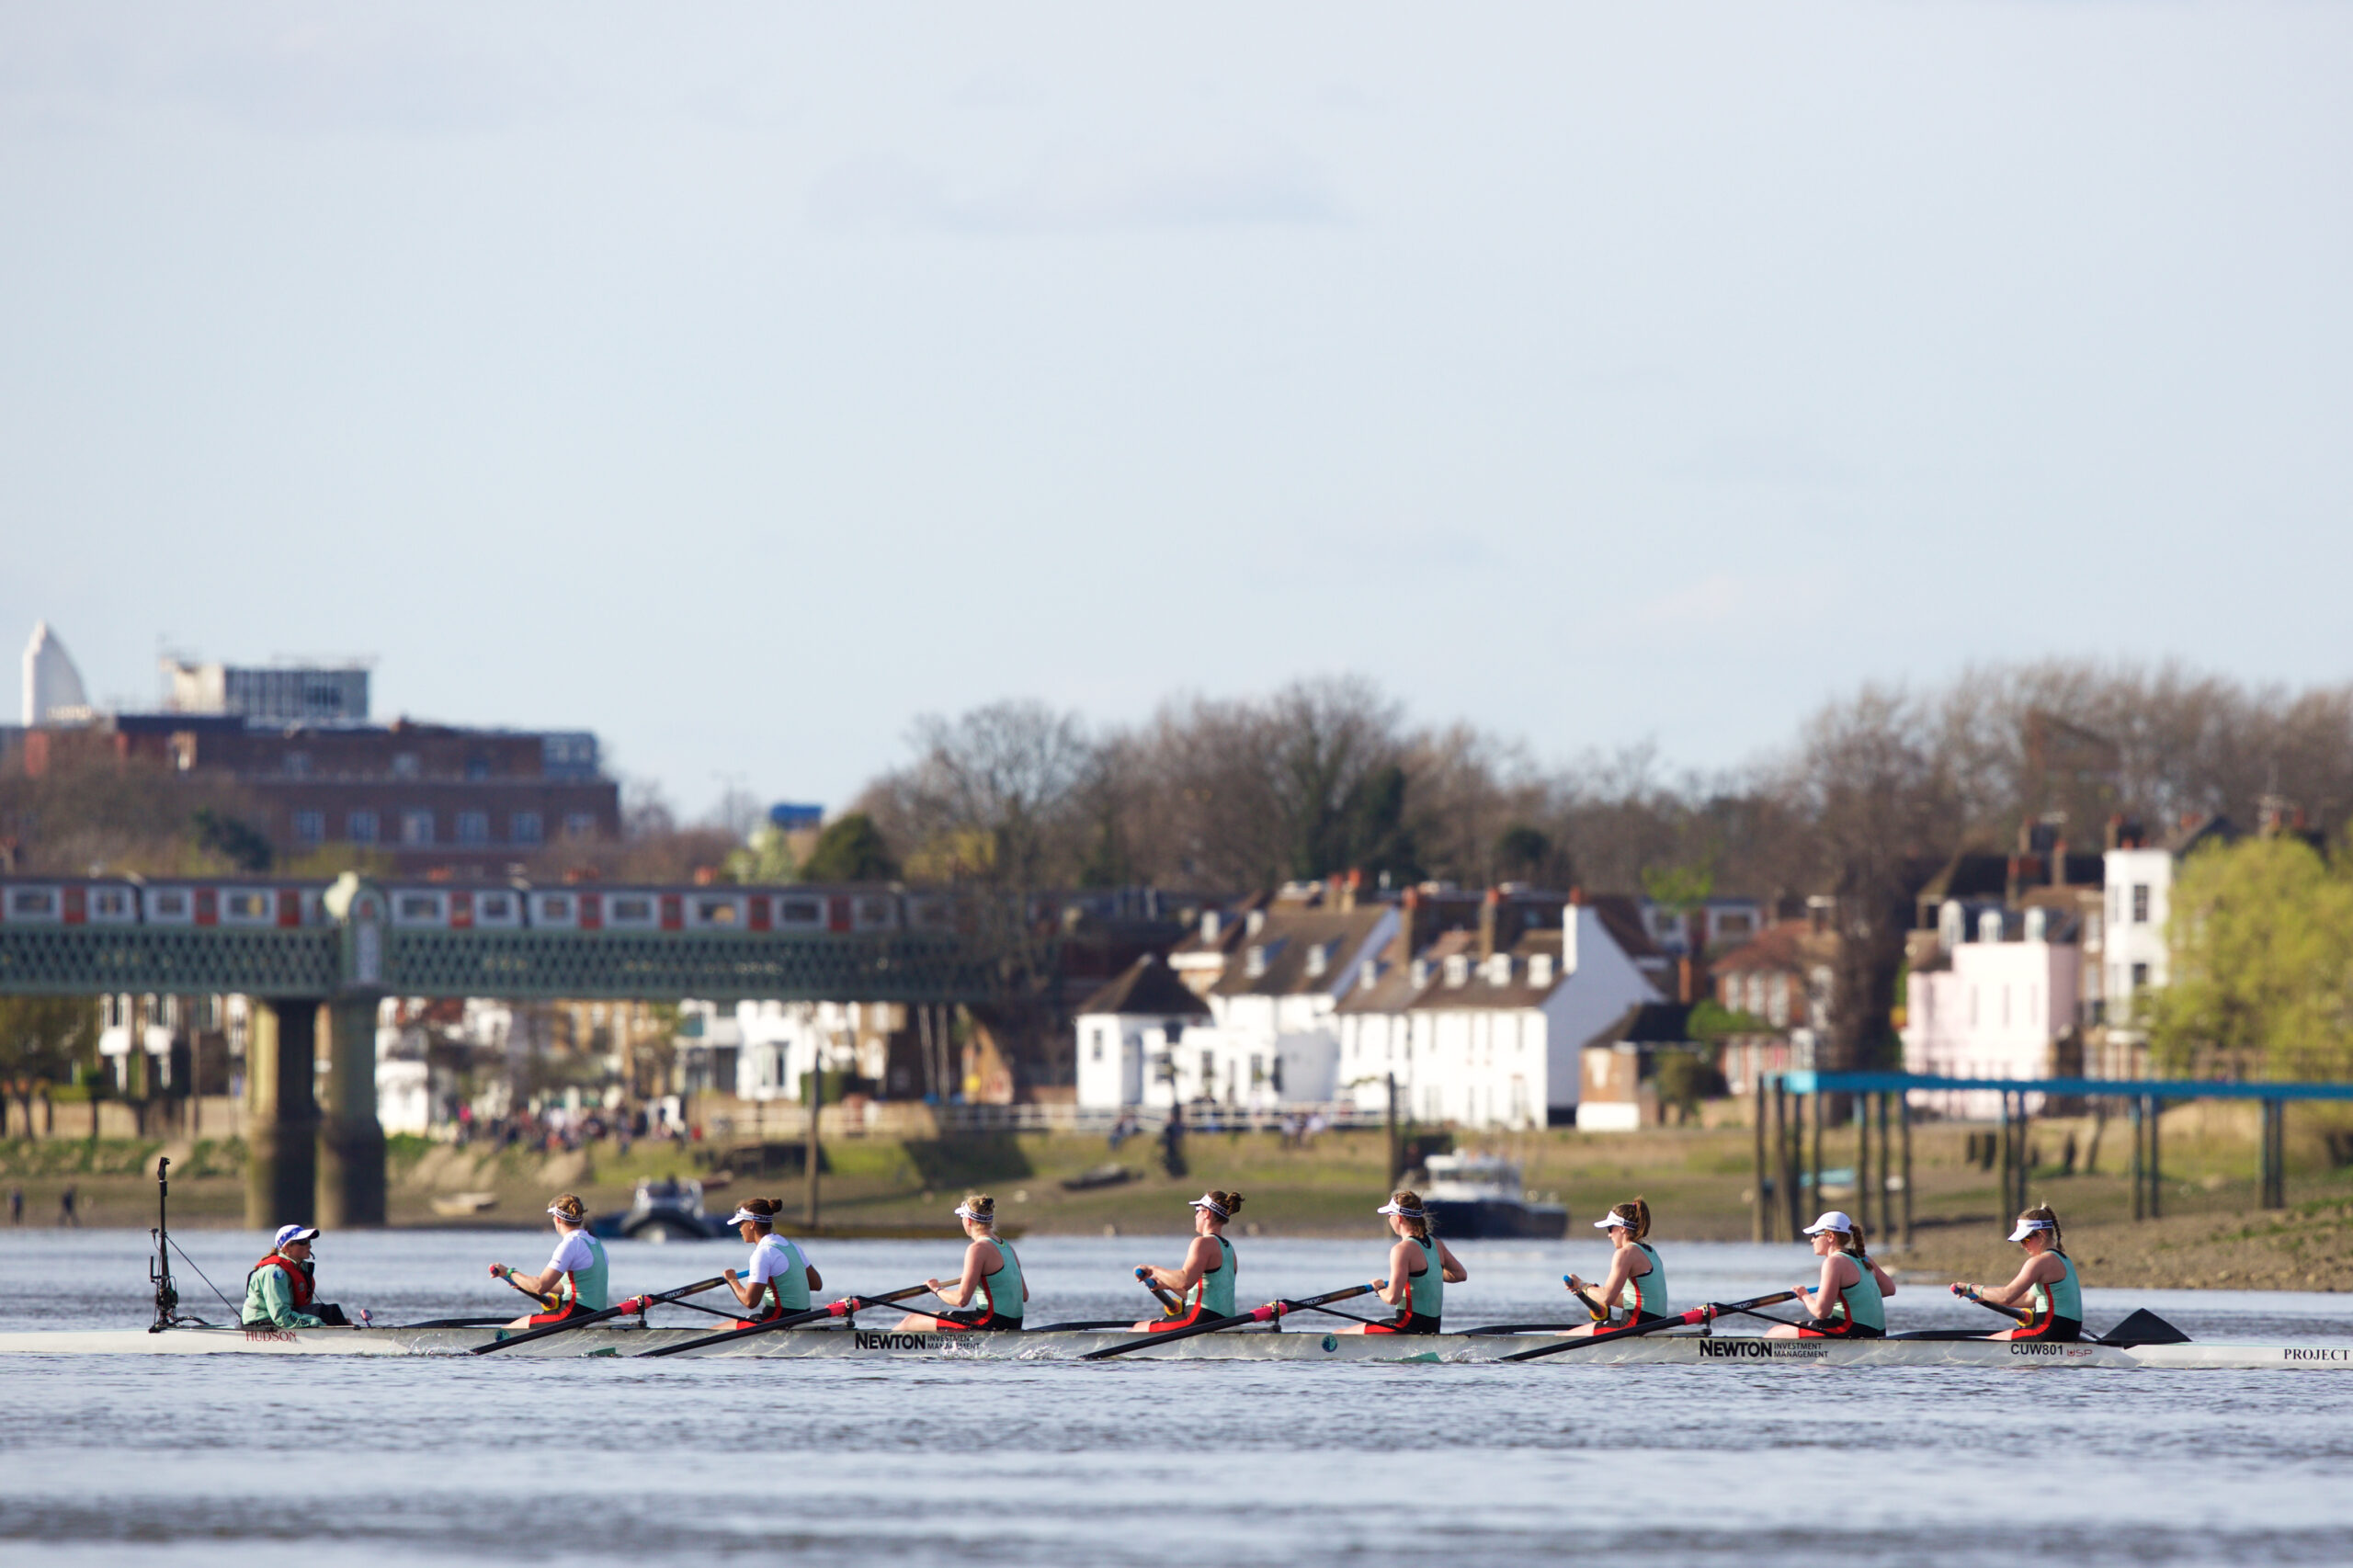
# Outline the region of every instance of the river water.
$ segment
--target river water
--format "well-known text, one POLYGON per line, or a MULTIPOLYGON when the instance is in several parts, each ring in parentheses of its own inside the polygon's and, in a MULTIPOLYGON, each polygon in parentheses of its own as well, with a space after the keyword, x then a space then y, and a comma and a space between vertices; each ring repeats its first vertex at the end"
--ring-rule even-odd
MULTIPOLYGON (((1597 1552, 1658 1565, 1790 1561, 1933 1565, 2021 1559, 2067 1564, 2341 1563, 2353 1559, 2353 1373, 2101 1372, 2045 1368, 1932 1369, 1211 1363, 1142 1364, 0 1357, 0 1552, 52 1564, 646 1562, 778 1556, 811 1565, 916 1558, 969 1563, 1245 1565, 1354 1561, 1517 1565, 1597 1552)), ((388 1322, 506 1311, 520 1300, 485 1275, 492 1259, 536 1268, 551 1240, 502 1232, 330 1234, 320 1246, 321 1294, 388 1322)), ((148 1318, 143 1233, 28 1231, 0 1234, 0 1328, 139 1326, 148 1318)), ((2353 1296, 2086 1290, 2093 1327, 2145 1304, 2200 1338, 2353 1342, 2353 1296)), ((1039 1238, 1021 1244, 1035 1323, 1137 1312, 1148 1302, 1127 1271, 1181 1256, 1177 1238, 1039 1238)), ((1559 1318, 1563 1271, 1600 1272, 1603 1245, 1458 1243, 1472 1280, 1448 1291, 1449 1323, 1559 1318)), ((1370 1231, 1365 1242, 1243 1240, 1242 1296, 1250 1301, 1336 1289, 1379 1269, 1384 1249, 1370 1231)), ((1677 1302, 1752 1296, 1810 1277, 1811 1256, 1797 1247, 1666 1244, 1677 1302)), ((833 1243, 810 1248, 831 1294, 888 1290, 956 1267, 953 1244, 833 1243)), ((663 1289, 741 1261, 737 1244, 612 1244, 616 1292, 663 1289)), ((219 1231, 179 1237, 196 1265, 233 1297, 263 1239, 219 1231)), ((1974 1312, 1936 1289, 1913 1289, 1890 1305, 1895 1327, 1968 1325, 1974 1312)), ((175 1260, 186 1306, 222 1316, 193 1267, 175 1260)))

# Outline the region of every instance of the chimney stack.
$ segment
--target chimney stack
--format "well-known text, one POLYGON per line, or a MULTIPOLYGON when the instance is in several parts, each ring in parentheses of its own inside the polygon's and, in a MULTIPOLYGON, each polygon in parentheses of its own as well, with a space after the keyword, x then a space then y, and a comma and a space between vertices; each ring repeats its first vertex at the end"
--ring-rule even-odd
POLYGON ((1497 924, 1500 892, 1491 888, 1484 893, 1480 909, 1477 954, 1478 961, 1483 965, 1495 952, 1497 946, 1497 924))

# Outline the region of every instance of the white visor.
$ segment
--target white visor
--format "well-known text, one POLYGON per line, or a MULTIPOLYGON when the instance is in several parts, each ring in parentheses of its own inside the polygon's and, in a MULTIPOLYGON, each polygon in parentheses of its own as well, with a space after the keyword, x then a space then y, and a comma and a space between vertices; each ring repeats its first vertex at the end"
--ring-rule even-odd
POLYGON ((2014 1244, 2022 1242, 2034 1233, 2053 1230, 2052 1221, 2037 1219, 2022 1219, 2018 1221, 2016 1228, 2007 1239, 2014 1244))
POLYGON ((757 1213, 740 1207, 728 1221, 729 1225, 738 1225, 748 1221, 762 1226, 773 1226, 776 1215, 757 1213))
POLYGON ((1376 1214, 1385 1216, 1399 1216, 1416 1220, 1427 1219, 1427 1211, 1421 1209, 1402 1207, 1392 1201, 1377 1210, 1376 1214))
POLYGON ((582 1216, 576 1219, 563 1210, 551 1205, 545 1210, 549 1215, 567 1224, 585 1224, 585 1210, 582 1216))
POLYGON ((273 1245, 280 1247, 299 1242, 308 1243, 314 1240, 321 1233, 316 1229, 295 1224, 290 1224, 279 1228, 273 1245))
POLYGON ((1623 1228, 1631 1230, 1635 1228, 1635 1221, 1612 1213, 1592 1223, 1598 1229, 1623 1228))
POLYGON ((993 1226, 994 1219, 993 1213, 985 1213, 974 1210, 961 1203, 952 1212, 961 1220, 993 1226))
POLYGON ((1205 1194, 1202 1198, 1188 1202, 1191 1209, 1209 1212, 1222 1220, 1230 1218, 1229 1212, 1205 1194))
POLYGON ((1849 1216, 1843 1211, 1824 1211, 1813 1224, 1804 1228, 1803 1233, 1811 1235, 1827 1232, 1847 1234, 1853 1233, 1854 1226, 1849 1216))

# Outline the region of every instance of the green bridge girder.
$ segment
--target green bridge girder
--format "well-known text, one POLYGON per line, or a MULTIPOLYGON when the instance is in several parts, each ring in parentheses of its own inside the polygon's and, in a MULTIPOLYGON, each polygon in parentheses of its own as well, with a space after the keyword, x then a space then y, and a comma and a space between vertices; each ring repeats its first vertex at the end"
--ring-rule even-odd
POLYGON ((438 997, 493 996, 513 1000, 705 998, 954 1003, 983 1000, 996 991, 995 964, 955 938, 890 934, 777 935, 732 932, 661 933, 392 930, 382 932, 381 969, 364 978, 348 972, 345 928, 225 929, 0 926, 0 994, 240 994, 289 999, 330 998, 359 988, 399 995, 438 997))

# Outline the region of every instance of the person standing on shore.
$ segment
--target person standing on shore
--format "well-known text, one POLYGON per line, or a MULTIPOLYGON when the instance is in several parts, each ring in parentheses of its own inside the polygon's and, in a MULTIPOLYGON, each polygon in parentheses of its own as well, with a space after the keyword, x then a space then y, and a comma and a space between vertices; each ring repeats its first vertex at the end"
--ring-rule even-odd
POLYGON ((1138 1332, 1163 1332, 1235 1313, 1235 1282, 1238 1265, 1234 1250, 1222 1233, 1245 1201, 1240 1194, 1213 1189, 1189 1204, 1195 1214, 1196 1235, 1179 1269, 1143 1266, 1136 1270, 1139 1278, 1182 1297, 1192 1291, 1189 1308, 1179 1315, 1139 1322, 1134 1326, 1138 1332))
POLYGON ((952 1284, 938 1278, 928 1279, 926 1286, 952 1310, 934 1314, 910 1313, 898 1324, 900 1331, 1019 1331, 1028 1293, 1018 1261, 1010 1244, 995 1237, 994 1197, 984 1194, 970 1194, 954 1211, 970 1241, 959 1281, 952 1284))
POLYGON ((490 1266, 491 1276, 517 1284, 534 1296, 556 1295, 556 1303, 550 1311, 517 1319, 506 1326, 518 1329, 557 1323, 575 1315, 602 1310, 608 1305, 608 1271, 606 1253, 600 1241, 589 1233, 584 1202, 574 1194, 561 1194, 548 1209, 560 1238, 549 1265, 537 1276, 521 1277, 508 1265, 494 1263, 490 1266))
POLYGON ((745 1274, 740 1278, 733 1268, 722 1275, 742 1306, 754 1312, 751 1318, 736 1322, 738 1329, 812 1307, 813 1293, 823 1289, 821 1276, 790 1239, 775 1234, 773 1228, 782 1205, 773 1199, 753 1199, 741 1205, 731 1220, 753 1251, 745 1274))
POLYGON ((1804 1233, 1813 1238, 1813 1252, 1824 1261, 1816 1284, 1798 1288, 1798 1296, 1812 1315, 1807 1323, 1779 1324, 1767 1331, 1766 1338, 1883 1338, 1886 1331, 1884 1298, 1896 1292, 1894 1281, 1867 1255, 1862 1230, 1844 1211, 1825 1211, 1804 1233))
POLYGON ((1400 1190, 1376 1212, 1386 1218, 1398 1239, 1390 1255, 1388 1278, 1371 1281, 1381 1301, 1398 1310, 1395 1320, 1336 1329, 1336 1334, 1439 1334, 1445 1285, 1467 1280, 1467 1271, 1450 1251, 1431 1233, 1429 1218, 1417 1193, 1400 1190))
POLYGON ((1653 1220, 1645 1199, 1639 1198, 1618 1205, 1594 1225, 1607 1232, 1615 1248, 1609 1271, 1596 1293, 1588 1294, 1589 1284, 1572 1272, 1563 1281, 1566 1288, 1585 1304, 1594 1322, 1563 1332, 1564 1336, 1586 1336, 1608 1328, 1666 1316, 1671 1312, 1663 1264, 1646 1240, 1653 1220))
POLYGON ((1989 1335, 1998 1341, 2039 1339, 2058 1342, 2075 1342, 2081 1339, 2083 1311, 2080 1281, 2072 1260, 2063 1252, 2061 1228, 2052 1209, 2039 1206, 2020 1213, 2008 1240, 2022 1246, 2027 1257, 2017 1276, 2006 1285, 1991 1290, 1965 1282, 1955 1282, 1950 1290, 1961 1298, 1997 1307, 2027 1307, 2032 1315, 2027 1324, 1989 1335))

